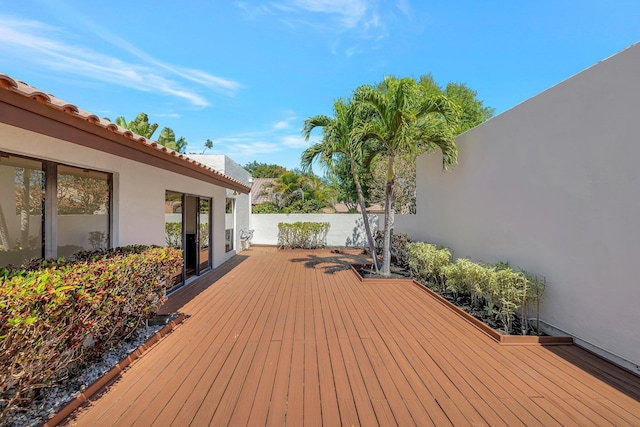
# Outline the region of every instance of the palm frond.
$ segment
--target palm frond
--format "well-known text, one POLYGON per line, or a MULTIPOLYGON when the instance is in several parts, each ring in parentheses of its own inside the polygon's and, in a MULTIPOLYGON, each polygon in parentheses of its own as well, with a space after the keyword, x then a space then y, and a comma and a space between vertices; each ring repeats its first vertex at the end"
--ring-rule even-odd
POLYGON ((301 156, 301 167, 305 172, 309 172, 312 168, 312 164, 317 158, 323 154, 324 148, 322 143, 316 143, 304 150, 301 156))
POLYGON ((318 115, 309 118, 305 120, 302 132, 303 137, 307 140, 309 139, 312 131, 317 127, 322 127, 326 126, 330 123, 332 119, 327 116, 323 115, 318 115))

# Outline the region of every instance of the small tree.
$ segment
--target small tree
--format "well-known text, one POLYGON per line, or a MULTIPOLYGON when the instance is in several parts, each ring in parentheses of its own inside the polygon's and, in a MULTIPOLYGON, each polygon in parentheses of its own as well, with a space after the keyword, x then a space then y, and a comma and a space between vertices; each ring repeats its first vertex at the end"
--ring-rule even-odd
POLYGON ((204 154, 207 149, 212 149, 213 147, 213 142, 209 139, 207 139, 204 145, 205 148, 203 149, 202 154, 204 154))
MULTIPOLYGON (((424 99, 435 96, 444 95, 460 107, 460 118, 456 127, 454 135, 456 136, 482 123, 492 117, 494 113, 494 108, 485 106, 482 100, 478 99, 477 93, 469 88, 463 83, 448 83, 445 87, 441 87, 429 73, 420 77, 417 88, 417 99, 424 99)), ((394 184, 394 212, 405 214, 416 213, 416 170, 415 165, 417 156, 421 151, 396 155, 395 161, 396 178, 394 184)), ((371 177, 373 181, 370 187, 370 202, 384 204, 385 198, 385 187, 388 159, 384 156, 380 156, 371 164, 371 177)), ((430 120, 437 123, 432 116, 430 120)))
POLYGON ((358 139, 375 142, 374 154, 387 156, 385 199, 385 219, 382 273, 385 277, 390 275, 390 246, 394 209, 395 157, 402 154, 424 152, 435 147, 439 147, 443 155, 443 167, 448 170, 457 160, 457 148, 454 138, 460 108, 443 95, 419 97, 416 80, 408 78, 398 79, 389 76, 376 88, 369 86, 361 86, 355 93, 354 100, 368 111, 366 119, 359 123, 356 133, 358 139))
POLYGON ((301 162, 303 169, 309 170, 314 160, 318 159, 325 168, 333 170, 335 158, 348 159, 351 174, 356 190, 370 251, 373 259, 376 272, 379 268, 372 232, 370 228, 364 195, 358 172, 358 165, 366 165, 368 156, 363 138, 354 137, 354 133, 361 118, 362 113, 357 104, 339 98, 334 104, 334 118, 322 115, 315 116, 306 120, 302 133, 307 141, 310 137, 312 130, 318 127, 323 127, 323 137, 322 141, 313 145, 303 152, 301 162))
POLYGON ((244 169, 248 171, 252 176, 254 178, 276 178, 287 171, 285 167, 275 164, 258 163, 257 161, 253 161, 244 165, 244 169))

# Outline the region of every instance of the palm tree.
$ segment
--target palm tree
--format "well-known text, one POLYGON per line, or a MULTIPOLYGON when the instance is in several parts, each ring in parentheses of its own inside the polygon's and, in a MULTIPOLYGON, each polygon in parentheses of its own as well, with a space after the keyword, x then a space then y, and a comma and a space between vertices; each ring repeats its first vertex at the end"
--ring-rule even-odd
POLYGON ((160 144, 166 147, 174 150, 180 153, 184 153, 187 145, 188 144, 184 137, 180 137, 177 141, 174 131, 170 128, 166 127, 162 129, 157 141, 160 144))
POLYGON ((322 127, 323 140, 315 144, 304 151, 301 157, 301 164, 303 169, 310 170, 314 160, 318 159, 321 165, 331 170, 336 157, 343 156, 349 160, 350 166, 357 192, 369 248, 371 252, 375 269, 379 272, 379 263, 376 256, 374 242, 370 228, 362 186, 357 171, 357 166, 366 163, 366 151, 362 139, 355 139, 351 137, 359 119, 359 110, 353 101, 347 101, 339 99, 334 102, 334 118, 323 115, 318 115, 305 120, 302 134, 307 141, 313 129, 322 127))
POLYGON ((395 169, 395 156, 404 153, 419 153, 438 147, 443 155, 443 169, 449 169, 457 161, 457 147, 454 140, 455 128, 459 115, 459 107, 443 95, 419 96, 416 81, 410 78, 397 79, 392 77, 386 77, 380 87, 362 86, 355 91, 354 100, 363 107, 370 110, 365 121, 360 122, 354 134, 360 139, 374 143, 374 155, 386 155, 387 161, 385 199, 385 215, 382 275, 386 276, 390 275, 390 252, 391 230, 393 223, 393 216, 395 169))
MULTIPOLYGON (((299 174, 293 171, 289 171, 281 174, 281 175, 268 185, 267 191, 271 194, 272 201, 280 209, 284 208, 293 194, 298 190, 303 191, 302 188, 304 186, 303 177, 299 174)), ((304 199, 304 192, 301 198, 304 199)))
POLYGON ((116 117, 115 123, 120 126, 148 139, 150 139, 158 127, 158 123, 150 124, 149 120, 148 115, 141 111, 133 121, 127 122, 123 116, 116 117))
POLYGON ((335 185, 326 182, 326 181, 312 173, 304 174, 304 180, 305 188, 308 193, 308 198, 317 200, 325 204, 329 207, 333 207, 337 200, 337 190, 335 185))

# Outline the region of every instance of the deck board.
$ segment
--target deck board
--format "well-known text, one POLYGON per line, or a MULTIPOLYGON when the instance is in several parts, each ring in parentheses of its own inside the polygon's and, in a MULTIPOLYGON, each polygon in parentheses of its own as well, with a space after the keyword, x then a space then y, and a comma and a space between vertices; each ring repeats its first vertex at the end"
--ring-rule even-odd
POLYGON ((640 378, 576 346, 549 347, 533 346, 501 346, 415 286, 400 282, 373 283, 359 282, 348 266, 363 259, 355 253, 336 254, 329 251, 279 251, 273 248, 254 247, 171 296, 162 310, 184 312, 188 317, 181 326, 154 345, 143 357, 129 366, 118 379, 65 420, 65 424, 82 426, 149 425, 237 425, 346 426, 545 425, 640 425, 640 378))

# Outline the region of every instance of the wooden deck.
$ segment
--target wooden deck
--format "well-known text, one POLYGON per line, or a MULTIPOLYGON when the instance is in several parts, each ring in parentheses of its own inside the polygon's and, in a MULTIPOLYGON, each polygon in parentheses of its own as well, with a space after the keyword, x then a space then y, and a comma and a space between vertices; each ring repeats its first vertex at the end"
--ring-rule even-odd
POLYGON ((396 283, 376 284, 360 283, 347 266, 359 257, 322 251, 283 251, 256 247, 234 258, 230 263, 213 273, 208 283, 200 282, 173 295, 166 307, 180 310, 191 317, 129 367, 115 383, 66 420, 67 425, 98 426, 116 425, 235 426, 287 425, 292 426, 456 425, 527 426, 640 426, 640 378, 608 363, 575 346, 500 346, 414 286, 396 283))

